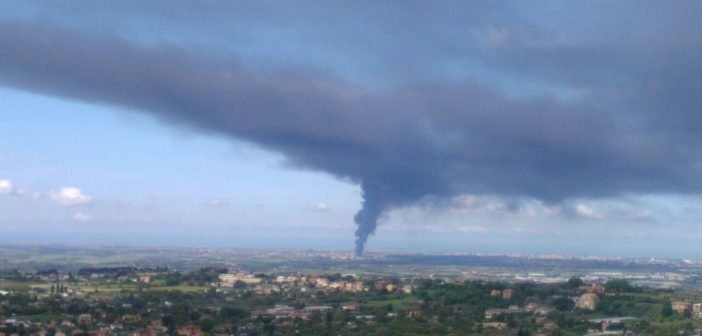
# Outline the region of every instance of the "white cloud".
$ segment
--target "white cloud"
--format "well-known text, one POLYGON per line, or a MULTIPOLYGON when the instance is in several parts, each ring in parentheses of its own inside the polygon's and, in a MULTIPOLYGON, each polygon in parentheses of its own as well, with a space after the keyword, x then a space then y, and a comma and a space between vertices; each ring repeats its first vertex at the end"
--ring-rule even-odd
POLYGON ((651 212, 645 209, 641 210, 633 211, 627 216, 628 219, 633 220, 646 220, 651 218, 651 212))
POLYGON ((523 234, 529 234, 536 233, 537 231, 535 228, 531 227, 519 226, 517 226, 513 228, 513 232, 523 234))
POLYGON ((49 193, 52 200, 56 203, 63 206, 72 206, 88 204, 92 201, 92 197, 87 195, 83 194, 80 189, 72 187, 62 187, 57 191, 53 191, 49 193))
POLYGON ((7 180, 0 180, 0 194, 11 193, 13 190, 13 185, 11 181, 7 180))
POLYGON ((480 198, 474 195, 460 195, 462 196, 457 196, 452 199, 452 207, 456 209, 462 209, 464 210, 473 209, 480 205, 480 198))
POLYGON ((462 226, 457 229, 460 230, 460 231, 468 233, 485 233, 488 231, 486 227, 480 226, 475 226, 469 225, 467 226, 462 226))
POLYGON ((314 210, 322 212, 327 211, 330 209, 329 205, 325 203, 321 202, 316 204, 315 203, 314 210))
POLYGON ((230 204, 226 201, 220 199, 214 198, 207 203, 210 207, 219 208, 228 207, 229 205, 230 204))
POLYGON ((506 40, 508 36, 508 32, 506 28, 499 28, 492 25, 488 27, 487 36, 489 38, 490 42, 494 44, 495 45, 499 44, 506 40))
POLYGON ((506 28, 490 25, 484 30, 471 30, 472 37, 479 43, 486 47, 491 48, 498 47, 504 44, 508 41, 509 37, 509 32, 506 28))
POLYGON ((542 209, 545 215, 552 216, 558 215, 560 214, 562 209, 561 208, 560 206, 546 206, 542 208, 542 209))
POLYGON ((423 231, 432 232, 442 232, 446 231, 442 228, 434 225, 424 225, 419 228, 419 229, 423 231))
POLYGON ((507 210, 507 206, 503 203, 499 202, 495 202, 488 204, 485 208, 487 211, 500 214, 504 214, 507 210))
POLYGON ((72 216, 73 220, 80 222, 86 222, 91 220, 92 218, 93 217, 89 214, 88 214, 80 212, 76 213, 72 216))
POLYGON ((16 188, 13 193, 18 196, 22 197, 30 195, 30 192, 27 190, 23 188, 16 188))
POLYGON ((485 205, 483 208, 486 212, 494 216, 499 216, 504 218, 519 219, 529 219, 538 217, 539 213, 538 214, 537 210, 540 205, 525 205, 505 204, 507 203, 496 201, 498 202, 491 202, 485 205))
POLYGON ((578 204, 575 209, 575 211, 576 215, 582 218, 591 219, 595 219, 599 220, 604 218, 604 215, 600 212, 594 209, 583 204, 578 204))
POLYGON ((526 207, 522 207, 519 209, 517 214, 520 216, 530 218, 535 218, 537 215, 537 213, 535 209, 531 207, 525 206, 526 207))
POLYGON ((10 194, 14 196, 21 197, 30 197, 34 201, 38 200, 41 196, 41 194, 37 192, 33 192, 24 188, 19 188, 15 186, 11 181, 7 180, 0 180, 0 194, 10 194))

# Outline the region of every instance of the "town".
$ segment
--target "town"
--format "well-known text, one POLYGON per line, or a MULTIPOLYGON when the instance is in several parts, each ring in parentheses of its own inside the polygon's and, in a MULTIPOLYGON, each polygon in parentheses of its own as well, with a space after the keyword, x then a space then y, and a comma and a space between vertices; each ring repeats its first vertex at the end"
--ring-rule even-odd
MULTIPOLYGON (((582 276, 550 276, 535 272, 504 278, 504 269, 495 272, 459 271, 452 276, 389 271, 384 274, 361 269, 346 273, 317 269, 298 271, 276 266, 266 270, 256 266, 238 266, 232 261, 227 268, 217 263, 200 267, 136 266, 85 266, 77 269, 45 268, 4 268, 0 274, 0 336, 128 335, 133 336, 179 335, 184 336, 215 335, 456 335, 479 334, 510 335, 580 335, 699 334, 702 329, 702 293, 693 286, 697 280, 693 273, 653 271, 644 279, 639 268, 635 273, 598 271, 584 272, 582 276), (678 280, 675 286, 648 285, 640 281, 662 278, 667 282, 678 280)), ((393 256, 376 257, 387 261, 393 256)), ((418 263, 407 269, 422 268, 418 263)))

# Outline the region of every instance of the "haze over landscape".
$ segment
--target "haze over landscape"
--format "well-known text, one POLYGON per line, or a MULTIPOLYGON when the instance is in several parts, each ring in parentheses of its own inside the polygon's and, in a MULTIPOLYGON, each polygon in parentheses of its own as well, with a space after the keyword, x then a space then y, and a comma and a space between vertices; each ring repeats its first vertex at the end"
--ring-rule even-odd
POLYGON ((3 242, 181 245, 356 250, 397 250, 415 252, 507 252, 702 258, 702 145, 702 3, 698 1, 554 1, 541 3, 504 1, 414 2, 276 2, 70 1, 4 1, 0 3, 0 224, 3 242))

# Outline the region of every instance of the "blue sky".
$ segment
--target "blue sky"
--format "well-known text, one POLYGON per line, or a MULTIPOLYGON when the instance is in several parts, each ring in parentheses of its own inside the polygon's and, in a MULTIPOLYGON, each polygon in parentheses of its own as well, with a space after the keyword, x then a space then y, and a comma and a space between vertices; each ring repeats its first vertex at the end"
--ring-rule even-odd
POLYGON ((372 249, 429 252, 507 252, 676 257, 699 257, 702 182, 702 151, 695 144, 702 140, 698 109, 702 87, 702 6, 694 3, 545 1, 539 5, 505 1, 446 2, 440 5, 418 2, 300 3, 187 1, 97 3, 89 2, 5 1, 0 8, 0 128, 0 224, 5 242, 116 243, 353 249, 372 249))
MULTIPOLYGON (((359 200, 358 189, 323 175, 290 170, 285 167, 279 155, 261 150, 251 145, 197 134, 163 126, 151 118, 128 111, 102 106, 68 101, 4 88, 0 93, 9 122, 2 125, 3 179, 11 181, 14 189, 24 189, 29 193, 42 193, 36 201, 31 196, 3 195, 3 216, 8 220, 6 229, 21 233, 31 227, 33 234, 23 239, 41 241, 61 232, 71 235, 77 232, 105 234, 108 242, 112 234, 125 230, 131 234, 146 229, 152 235, 165 235, 164 242, 187 244, 193 229, 203 228, 216 231, 237 231, 231 237, 244 233, 249 236, 258 227, 277 227, 268 234, 277 234, 277 229, 288 226, 294 231, 296 224, 325 226, 326 222, 343 219, 338 215, 325 213, 329 203, 335 203, 335 212, 351 218, 359 200), (93 199, 89 203, 63 207, 45 198, 62 187, 74 187, 93 199), (93 218, 83 222, 72 217, 76 213, 88 214, 93 218), (173 240, 167 237, 171 230, 182 237, 173 240)), ((121 243, 130 238, 118 235, 116 242, 121 243)))

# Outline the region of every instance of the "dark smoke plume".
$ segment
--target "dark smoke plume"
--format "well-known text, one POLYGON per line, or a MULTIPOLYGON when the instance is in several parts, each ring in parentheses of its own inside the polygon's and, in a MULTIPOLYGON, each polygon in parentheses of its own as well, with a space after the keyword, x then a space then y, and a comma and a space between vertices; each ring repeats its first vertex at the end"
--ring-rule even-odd
POLYGON ((383 212, 383 205, 379 202, 381 201, 373 198, 377 195, 372 194, 371 189, 367 187, 363 187, 363 196, 362 207, 355 216, 354 220, 357 226, 355 245, 355 252, 357 256, 361 256, 363 252, 365 244, 369 236, 375 232, 378 220, 383 212))
POLYGON ((368 238, 375 230, 377 226, 377 221, 383 210, 378 205, 368 201, 369 200, 363 200, 361 210, 355 215, 354 220, 357 224, 355 246, 355 253, 357 256, 361 256, 363 252, 365 244, 368 238))
MULTIPOLYGON (((432 45, 456 34, 428 34, 421 46, 410 40, 401 47, 413 49, 390 53, 391 63, 413 67, 446 56, 426 53, 444 51, 454 60, 469 56, 480 65, 497 73, 578 90, 580 97, 568 100, 548 95, 527 98, 504 94, 470 79, 432 80, 407 80, 383 89, 368 89, 315 69, 301 67, 253 68, 234 60, 214 60, 184 48, 138 44, 117 36, 99 36, 47 23, 0 21, 0 85, 79 100, 120 106, 150 114, 170 124, 239 139, 282 154, 297 168, 324 172, 361 186, 363 194, 362 208, 356 215, 356 254, 360 255, 369 236, 375 231, 379 218, 394 208, 410 205, 427 196, 445 199, 464 194, 536 199, 551 203, 577 197, 593 198, 646 193, 702 193, 702 116, 699 112, 702 82, 702 47, 698 16, 686 24, 676 22, 671 33, 686 31, 679 40, 635 44, 607 41, 586 46, 576 44, 586 38, 567 41, 558 34, 535 33, 536 37, 499 49, 478 38, 479 46, 467 44, 464 34, 450 45, 432 45)), ((444 15, 426 16, 427 20, 444 20, 444 15)), ((443 26, 426 22, 411 27, 443 26)), ((624 42, 635 41, 626 29, 624 42)), ((470 27, 451 30, 469 32, 470 27)), ((403 27, 387 30, 403 32, 403 27)), ((354 19, 350 27, 359 26, 354 19)), ((385 38, 380 45, 394 39, 385 38)))

